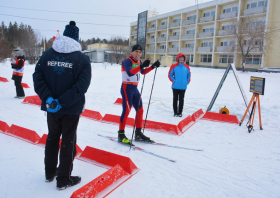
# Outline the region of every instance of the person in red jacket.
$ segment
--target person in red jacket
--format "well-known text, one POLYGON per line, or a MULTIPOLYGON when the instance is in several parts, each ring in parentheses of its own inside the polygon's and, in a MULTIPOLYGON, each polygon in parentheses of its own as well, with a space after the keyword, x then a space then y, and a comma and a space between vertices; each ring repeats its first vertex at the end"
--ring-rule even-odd
POLYGON ((14 98, 24 99, 25 98, 25 94, 23 88, 21 84, 23 76, 24 70, 24 65, 25 61, 24 59, 23 52, 24 51, 20 50, 16 52, 16 57, 17 59, 15 63, 11 63, 13 70, 13 72, 12 81, 13 79, 16 87, 16 94, 17 94, 14 98))
POLYGON ((182 117, 182 114, 184 102, 184 97, 187 86, 190 82, 191 76, 189 65, 185 64, 184 64, 186 59, 185 55, 183 53, 179 53, 177 56, 177 63, 172 65, 170 68, 168 75, 169 79, 172 83, 173 97, 173 103, 174 117, 182 117), (179 100, 179 108, 178 105, 178 98, 179 100))

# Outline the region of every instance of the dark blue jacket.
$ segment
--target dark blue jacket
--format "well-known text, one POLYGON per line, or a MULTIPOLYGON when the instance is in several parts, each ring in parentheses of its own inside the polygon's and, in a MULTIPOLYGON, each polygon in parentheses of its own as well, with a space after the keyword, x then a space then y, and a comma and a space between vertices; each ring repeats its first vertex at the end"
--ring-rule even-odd
POLYGON ((82 113, 85 105, 85 94, 90 84, 91 76, 91 67, 89 57, 82 53, 80 44, 71 38, 63 36, 58 36, 54 42, 52 48, 46 50, 36 65, 35 71, 33 74, 33 79, 35 92, 37 93, 42 101, 41 110, 46 111, 46 101, 50 96, 58 100, 62 107, 57 113, 73 115, 78 115, 82 113))

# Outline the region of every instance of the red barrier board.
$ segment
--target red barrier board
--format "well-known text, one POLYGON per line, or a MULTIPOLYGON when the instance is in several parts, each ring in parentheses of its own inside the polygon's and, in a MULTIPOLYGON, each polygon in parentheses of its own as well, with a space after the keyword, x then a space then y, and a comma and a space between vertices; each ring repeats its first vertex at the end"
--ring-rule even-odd
POLYGON ((204 120, 212 121, 217 122, 221 122, 230 123, 239 124, 239 121, 237 117, 238 116, 232 115, 223 114, 211 112, 206 112, 204 116, 201 118, 204 120))
POLYGON ((95 148, 87 146, 82 153, 79 158, 80 159, 84 161, 93 162, 93 163, 96 162, 103 165, 112 167, 118 164, 128 173, 132 175, 133 171, 138 169, 135 165, 131 160, 130 158, 120 155, 102 150, 95 148))
POLYGON ((0 77, 0 81, 3 82, 10 82, 6 79, 8 78, 0 77))
POLYGON ((199 119, 203 117, 204 113, 201 108, 200 110, 199 108, 199 110, 194 113, 193 112, 192 118, 194 121, 198 121, 199 119))
MULTIPOLYGON (((108 123, 112 123, 119 124, 120 122, 120 116, 109 114, 105 114, 102 120, 100 121, 103 122, 108 123)), ((132 126, 133 128, 134 124, 134 119, 132 118, 127 118, 126 126, 127 125, 132 126)))
POLYGON ((193 116, 189 116, 187 117, 180 122, 179 123, 177 126, 178 126, 178 135, 181 135, 183 133, 195 123, 195 122, 192 117, 193 116))
POLYGON ((13 136, 18 137, 18 138, 26 141, 35 144, 40 140, 40 136, 34 131, 21 127, 20 127, 16 125, 11 125, 11 126, 7 132, 7 134, 9 134, 13 136))
POLYGON ((116 104, 121 105, 122 103, 122 98, 117 98, 117 99, 114 104, 116 104))
POLYGON ((110 192, 111 191, 115 189, 111 187, 117 186, 116 187, 119 185, 131 176, 126 173, 121 166, 117 164, 112 168, 101 175, 84 186, 74 192, 71 197, 72 198, 90 197, 93 198, 98 196, 99 197, 103 197, 109 194, 110 192))
MULTIPOLYGON (((155 130, 161 132, 170 133, 174 135, 178 135, 177 125, 176 127, 176 125, 164 123, 158 122, 147 120, 146 123, 145 128, 148 129, 155 130)), ((143 122, 144 124, 144 121, 143 122)))
POLYGON ((100 121, 98 120, 102 120, 103 117, 102 116, 99 112, 86 109, 85 110, 81 115, 82 116, 95 120, 100 121))
POLYGON ((9 129, 9 127, 7 123, 2 121, 0 121, 0 132, 4 132, 4 133, 8 131, 9 129))
MULTIPOLYGON (((39 146, 43 146, 43 148, 46 144, 46 141, 48 136, 47 134, 44 134, 40 139, 38 143, 36 144, 39 146)), ((82 151, 82 150, 76 143, 76 153, 75 157, 79 157, 81 155, 82 151)), ((61 148, 61 144, 62 140, 60 139, 59 145, 59 149, 61 148)))
POLYGON ((41 106, 41 100, 38 95, 34 95, 36 96, 29 96, 25 97, 24 101, 22 102, 26 104, 28 104, 26 103, 33 104, 41 106))
POLYGON ((23 83, 21 83, 22 87, 27 88, 31 88, 27 85, 29 84, 23 83))

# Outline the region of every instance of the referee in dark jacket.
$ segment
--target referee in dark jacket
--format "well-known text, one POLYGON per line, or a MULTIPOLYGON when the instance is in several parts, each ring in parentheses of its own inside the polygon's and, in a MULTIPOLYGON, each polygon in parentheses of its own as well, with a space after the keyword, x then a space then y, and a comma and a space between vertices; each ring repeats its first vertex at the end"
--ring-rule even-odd
POLYGON ((68 187, 80 183, 82 177, 76 176, 71 176, 73 166, 73 162, 76 152, 76 133, 80 115, 83 112, 85 103, 85 94, 90 84, 91 78, 91 67, 89 57, 85 55, 81 52, 81 46, 78 42, 79 38, 79 29, 74 21, 70 21, 70 25, 66 25, 63 35, 56 38, 51 49, 46 50, 36 65, 35 71, 33 75, 34 87, 35 91, 39 96, 42 101, 40 110, 47 111, 47 121, 49 130, 45 150, 45 170, 46 182, 51 182, 57 175, 57 189, 62 190, 68 187), (58 160, 59 142, 62 134, 62 141, 59 159, 60 163, 57 169, 58 160))

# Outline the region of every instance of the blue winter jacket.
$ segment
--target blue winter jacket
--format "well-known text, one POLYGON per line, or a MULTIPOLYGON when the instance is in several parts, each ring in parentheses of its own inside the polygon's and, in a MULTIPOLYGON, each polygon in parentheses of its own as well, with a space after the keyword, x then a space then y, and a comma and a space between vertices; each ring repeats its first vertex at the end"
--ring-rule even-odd
MULTIPOLYGON (((191 75, 189 66, 183 63, 176 62, 178 63, 174 64, 173 64, 170 68, 168 77, 172 83, 172 88, 175 89, 183 90, 187 89, 187 85, 189 84, 191 75)), ((177 61, 180 56, 185 56, 182 54, 178 54, 177 59, 177 61)))
POLYGON ((46 111, 46 101, 50 96, 58 100, 62 107, 57 113, 72 115, 78 115, 82 113, 85 105, 85 94, 90 84, 91 78, 91 67, 89 57, 85 55, 81 52, 81 45, 73 39, 65 36, 58 36, 54 42, 52 48, 46 50, 36 65, 35 71, 33 75, 34 88, 36 93, 37 93, 42 101, 41 106, 41 110, 46 111))

